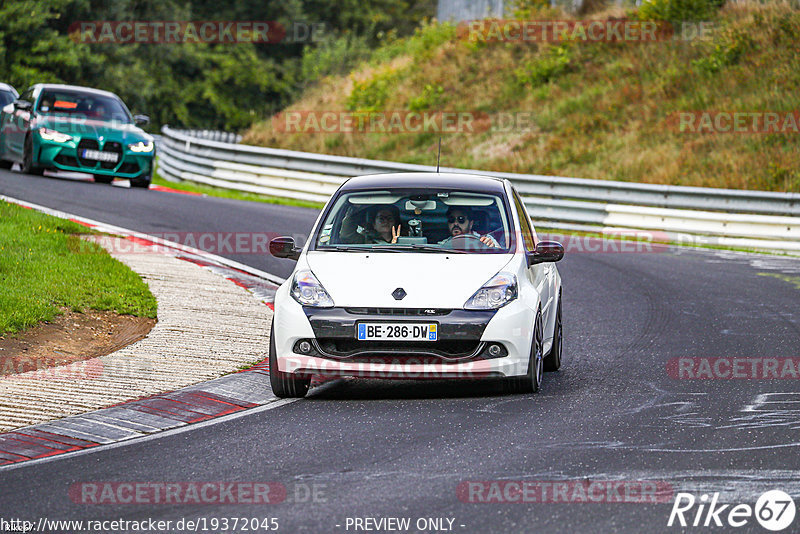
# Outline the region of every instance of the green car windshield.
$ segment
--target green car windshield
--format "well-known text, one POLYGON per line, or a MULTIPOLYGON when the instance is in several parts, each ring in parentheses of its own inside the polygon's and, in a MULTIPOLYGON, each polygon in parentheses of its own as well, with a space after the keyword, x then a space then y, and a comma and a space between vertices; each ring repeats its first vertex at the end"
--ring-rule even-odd
POLYGON ((44 115, 52 115, 109 122, 132 123, 131 115, 119 99, 109 96, 75 91, 57 90, 48 90, 41 94, 38 101, 37 112, 44 115))
POLYGON ((378 191, 346 193, 338 197, 316 235, 315 250, 403 252, 510 253, 514 242, 506 204, 500 195, 480 192, 449 190, 438 191, 432 190, 386 189, 378 191))

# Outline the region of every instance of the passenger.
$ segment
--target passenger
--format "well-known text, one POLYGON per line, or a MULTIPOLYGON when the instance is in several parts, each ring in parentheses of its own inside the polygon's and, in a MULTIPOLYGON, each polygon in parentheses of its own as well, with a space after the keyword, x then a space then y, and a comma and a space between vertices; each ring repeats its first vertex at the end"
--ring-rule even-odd
POLYGON ((343 219, 340 235, 344 243, 356 244, 360 243, 367 244, 375 244, 396 243, 401 231, 400 216, 399 209, 392 204, 370 209, 367 215, 367 227, 358 226, 355 215, 349 214, 343 219))
POLYGON ((455 237, 466 235, 471 235, 479 238, 480 242, 489 247, 500 248, 499 244, 492 236, 487 234, 482 236, 477 232, 473 230, 474 220, 471 210, 467 207, 450 207, 447 212, 447 220, 450 237, 438 243, 441 245, 449 245, 455 237))

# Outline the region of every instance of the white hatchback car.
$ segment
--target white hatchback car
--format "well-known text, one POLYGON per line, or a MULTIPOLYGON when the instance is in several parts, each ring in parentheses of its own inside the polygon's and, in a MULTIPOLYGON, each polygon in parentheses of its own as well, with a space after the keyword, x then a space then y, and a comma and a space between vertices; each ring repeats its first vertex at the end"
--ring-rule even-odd
POLYGON ((504 377, 512 392, 538 392, 544 370, 558 370, 562 361, 561 278, 554 264, 563 257, 564 249, 558 242, 538 241, 522 199, 508 180, 467 174, 403 173, 355 177, 345 182, 325 205, 302 251, 289 236, 272 239, 269 249, 274 256, 298 260, 293 274, 277 289, 269 352, 270 379, 273 392, 280 397, 302 397, 307 393, 312 375, 423 379, 504 377))

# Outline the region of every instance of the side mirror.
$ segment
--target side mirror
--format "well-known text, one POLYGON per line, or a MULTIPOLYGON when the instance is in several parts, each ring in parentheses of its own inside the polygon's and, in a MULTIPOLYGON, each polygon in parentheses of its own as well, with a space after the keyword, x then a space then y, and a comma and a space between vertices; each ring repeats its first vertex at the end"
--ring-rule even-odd
POLYGON ((31 102, 23 100, 18 100, 14 102, 14 107, 19 110, 28 111, 29 111, 33 108, 33 104, 31 102))
POLYGON ((136 125, 145 125, 149 124, 150 120, 149 116, 145 115, 134 115, 134 121, 136 125))
POLYGON ((564 248, 560 243, 553 241, 542 241, 537 244, 535 251, 526 254, 528 265, 529 266, 536 264, 550 262, 558 262, 564 257, 564 248))
POLYGON ((278 237, 270 240, 269 247, 270 253, 274 256, 280 258, 286 258, 296 260, 299 258, 301 249, 296 247, 293 237, 278 237))

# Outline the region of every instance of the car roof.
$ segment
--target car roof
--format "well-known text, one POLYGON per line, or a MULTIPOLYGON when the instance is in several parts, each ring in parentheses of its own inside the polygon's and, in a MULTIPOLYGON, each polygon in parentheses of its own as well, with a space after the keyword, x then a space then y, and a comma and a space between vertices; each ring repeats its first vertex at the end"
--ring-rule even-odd
POLYGON ((0 90, 3 91, 7 91, 12 93, 17 96, 18 96, 18 94, 14 87, 8 84, 4 83, 0 83, 0 90))
POLYGON ((504 193, 504 179, 472 174, 416 172, 414 173, 395 173, 364 175, 351 178, 342 185, 341 190, 366 190, 390 187, 444 189, 462 189, 492 193, 504 193))
POLYGON ((81 86, 58 84, 36 84, 35 88, 42 90, 64 90, 79 91, 97 95, 110 96, 117 98, 119 98, 117 95, 111 92, 98 89, 81 86))

